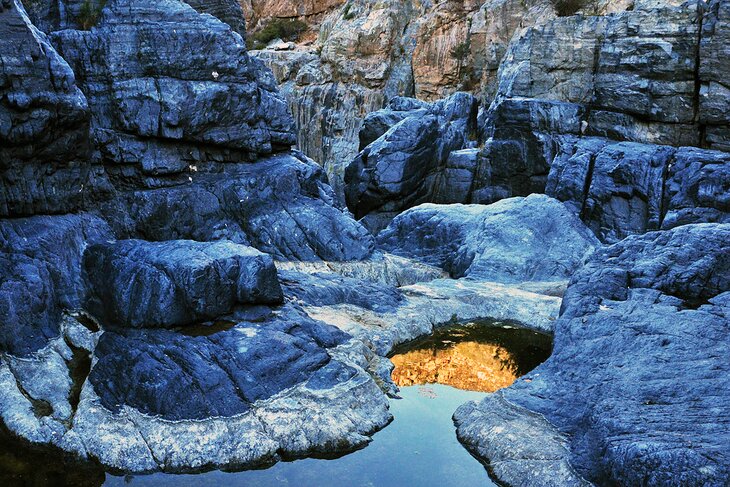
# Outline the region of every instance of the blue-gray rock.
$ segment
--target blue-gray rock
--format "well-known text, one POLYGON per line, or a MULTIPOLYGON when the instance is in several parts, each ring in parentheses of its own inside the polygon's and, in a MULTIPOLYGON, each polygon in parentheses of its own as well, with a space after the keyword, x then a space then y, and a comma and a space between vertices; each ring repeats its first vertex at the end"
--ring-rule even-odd
POLYGON ((726 60, 730 54, 730 4, 722 0, 709 0, 702 21, 702 31, 699 54, 699 76, 701 83, 699 90, 699 122, 704 125, 706 145, 719 150, 730 151, 730 81, 730 69, 726 60))
POLYGON ((464 277, 509 283, 536 280, 556 280, 569 278, 599 244, 595 237, 569 208, 558 201, 543 195, 532 195, 525 198, 511 198, 489 205, 441 205, 425 204, 402 213, 378 236, 378 244, 384 249, 397 255, 420 259, 430 264, 441 267, 455 277, 464 277))
POLYGON ((20 1, 12 0, 0 7, 0 35, 3 39, 0 49, 0 217, 78 211, 85 201, 101 197, 110 189, 100 168, 92 167, 88 161, 89 152, 88 133, 90 115, 86 99, 77 85, 73 71, 51 45, 46 36, 31 24, 20 1))
POLYGON ((578 104, 549 100, 516 98, 507 99, 493 105, 489 112, 486 130, 489 137, 479 154, 469 201, 473 203, 488 204, 506 198, 544 192, 549 171, 563 135, 580 135, 586 115, 584 107, 578 104))
POLYGON ((672 147, 628 142, 613 142, 599 138, 574 138, 565 140, 551 166, 545 193, 564 201, 569 201, 575 211, 603 242, 616 242, 632 234, 639 234, 658 229, 661 225, 664 182, 669 165, 676 150, 672 147))
POLYGON ((364 118, 362 127, 359 133, 360 151, 385 134, 391 128, 406 118, 424 116, 428 114, 430 104, 426 102, 413 98, 401 97, 395 97, 389 101, 387 105, 384 109, 375 111, 370 113, 364 118))
MULTIPOLYGON (((100 151, 99 157, 107 165, 132 165, 147 178, 190 171, 189 166, 201 161, 211 160, 239 162, 290 148, 295 141, 292 118, 283 99, 277 93, 273 78, 260 63, 249 58, 243 38, 228 25, 211 16, 199 14, 183 1, 109 0, 102 11, 97 25, 89 31, 61 30, 51 35, 54 44, 82 82, 79 87, 86 93, 92 115, 91 126, 93 140, 100 151)), ((127 179, 123 171, 115 177, 127 179)))
POLYGON ((87 245, 113 238, 111 230, 105 222, 88 214, 79 215, 43 216, 5 220, 0 221, 0 303, 0 351, 19 356, 27 355, 46 346, 49 340, 59 335, 59 325, 64 310, 77 310, 82 307, 86 291, 81 272, 82 256, 87 245))
MULTIPOLYGON (((199 328, 196 336, 164 330, 126 330, 103 333, 95 352, 96 363, 89 377, 89 381, 105 407, 116 414, 124 404, 147 414, 173 420, 190 419, 204 419, 214 416, 233 416, 248 411, 255 401, 268 398, 282 390, 307 381, 318 381, 316 388, 331 387, 338 379, 336 373, 327 381, 327 369, 322 370, 331 361, 326 349, 344 342, 348 336, 334 328, 290 312, 280 316, 269 317, 262 322, 240 322, 223 330, 199 328)), ((344 365, 332 363, 332 367, 339 366, 341 374, 348 374, 344 365)))
POLYGON ((254 247, 281 260, 327 260, 338 261, 361 260, 371 255, 374 247, 374 238, 345 211, 334 206, 334 194, 321 167, 298 152, 262 158, 254 164, 200 164, 185 185, 126 193, 103 207, 102 213, 111 221, 121 238, 141 238, 154 241, 175 239, 212 240, 226 239, 254 247))
POLYGON ((163 242, 147 242, 139 240, 122 240, 112 243, 95 244, 85 249, 83 267, 89 282, 90 297, 85 306, 103 323, 125 327, 170 327, 188 325, 230 313, 237 304, 278 304, 284 300, 272 258, 252 248, 228 242, 197 242, 185 240, 175 240, 163 242))
MULTIPOLYGON (((634 485, 724 485, 730 475, 730 437, 728 389, 719 386, 730 372, 726 358, 730 350, 730 290, 730 224, 698 224, 631 237, 597 252, 573 278, 565 296, 555 331, 554 352, 548 361, 501 394, 505 401, 484 400, 490 409, 470 404, 455 413, 459 437, 475 454, 487 462, 493 458, 524 467, 537 466, 547 452, 548 438, 540 435, 553 429, 567 448, 564 456, 582 477, 599 484, 634 485), (514 428, 514 418, 528 418, 536 413, 548 419, 540 434, 523 428, 514 428)), ((512 485, 527 485, 504 470, 501 480, 512 485)))
POLYGON ((399 289, 393 286, 368 280, 349 277, 329 272, 320 272, 310 273, 291 271, 280 271, 280 280, 287 297, 293 297, 305 304, 311 306, 324 306, 344 304, 349 304, 370 310, 381 312, 394 311, 403 300, 403 296, 399 289))
MULTIPOLYGON (((388 213, 399 212, 422 203, 434 201, 436 191, 450 155, 454 151, 469 148, 476 135, 476 120, 478 104, 475 98, 465 93, 459 93, 423 108, 422 104, 411 102, 405 106, 407 99, 398 99, 395 108, 387 108, 385 116, 399 118, 404 110, 395 110, 399 108, 409 108, 409 116, 403 118, 376 140, 363 149, 360 153, 348 166, 345 173, 345 195, 348 208, 360 219, 371 213, 388 213)), ((453 201, 466 201, 467 194, 452 195, 453 201)))
POLYGON ((726 153, 689 147, 680 148, 631 142, 616 142, 601 138, 567 136, 558 138, 558 151, 552 162, 545 193, 569 204, 602 241, 614 243, 629 235, 691 223, 728 221, 730 209, 727 195, 730 188, 730 160, 726 153))
POLYGON ((685 224, 707 222, 730 222, 730 155, 716 151, 708 151, 692 148, 680 148, 675 154, 670 165, 664 191, 666 214, 662 222, 662 228, 666 229, 685 224))

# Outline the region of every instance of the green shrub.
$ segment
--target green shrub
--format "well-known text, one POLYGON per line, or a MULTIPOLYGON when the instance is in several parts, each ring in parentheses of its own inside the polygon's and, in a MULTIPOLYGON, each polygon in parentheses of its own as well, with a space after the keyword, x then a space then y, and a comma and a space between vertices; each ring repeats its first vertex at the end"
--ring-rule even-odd
POLYGON ((466 60, 470 54, 470 44, 468 40, 457 45, 451 49, 450 53, 451 57, 460 62, 466 60))
POLYGON ((98 23, 102 11, 107 0, 96 1, 92 0, 84 0, 80 8, 78 16, 77 15, 76 20, 80 25, 81 29, 85 30, 89 30, 98 23))
POLYGON ((574 15, 577 11, 583 8, 590 3, 590 0, 551 0, 554 7, 558 15, 562 17, 574 15))
POLYGON ((346 20, 352 20, 356 16, 355 12, 351 12, 351 5, 349 2, 345 7, 343 11, 343 18, 346 20))
POLYGON ((297 41, 301 35, 308 30, 307 24, 300 20, 296 19, 273 19, 265 25, 262 29, 251 36, 250 40, 252 44, 252 48, 256 49, 264 47, 273 40, 278 38, 287 41, 297 41))

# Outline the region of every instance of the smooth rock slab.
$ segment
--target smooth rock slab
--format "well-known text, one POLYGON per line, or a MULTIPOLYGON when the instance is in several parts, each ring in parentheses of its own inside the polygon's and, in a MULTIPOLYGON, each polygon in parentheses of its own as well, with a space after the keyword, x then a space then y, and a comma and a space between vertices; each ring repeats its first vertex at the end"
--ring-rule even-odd
POLYGON ((106 323, 129 327, 168 327, 185 325, 216 317, 231 311, 236 304, 279 304, 283 299, 272 258, 252 248, 226 242, 203 243, 190 241, 147 242, 139 240, 125 240, 113 243, 99 244, 89 247, 84 256, 84 268, 90 284, 91 296, 87 304, 88 308, 106 323))
POLYGON ((378 242, 384 249, 397 255, 420 259, 429 264, 441 267, 453 276, 512 283, 534 280, 554 280, 567 279, 593 251, 599 242, 574 214, 562 203, 543 195, 532 195, 525 198, 512 198, 489 205, 441 205, 425 204, 400 214, 378 237, 378 242))

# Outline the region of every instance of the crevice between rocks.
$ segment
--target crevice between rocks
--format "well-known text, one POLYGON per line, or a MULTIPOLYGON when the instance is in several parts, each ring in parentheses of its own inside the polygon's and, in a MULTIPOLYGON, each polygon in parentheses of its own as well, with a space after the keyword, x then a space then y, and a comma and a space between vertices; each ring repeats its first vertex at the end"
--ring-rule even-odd
POLYGON ((14 378, 19 392, 30 402, 32 411, 36 418, 40 419, 41 418, 50 416, 53 412, 53 408, 51 403, 45 400, 33 398, 25 388, 12 369, 9 364, 7 364, 10 372, 14 378))

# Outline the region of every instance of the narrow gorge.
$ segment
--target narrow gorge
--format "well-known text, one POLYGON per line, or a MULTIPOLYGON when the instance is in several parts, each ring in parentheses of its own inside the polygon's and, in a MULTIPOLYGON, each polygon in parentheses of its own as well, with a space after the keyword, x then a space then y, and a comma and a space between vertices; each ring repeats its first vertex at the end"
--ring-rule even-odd
POLYGON ((730 0, 542 0, 432 1, 378 0, 0 0, 0 484, 5 485, 294 485, 725 486, 730 476, 730 199, 730 0))

